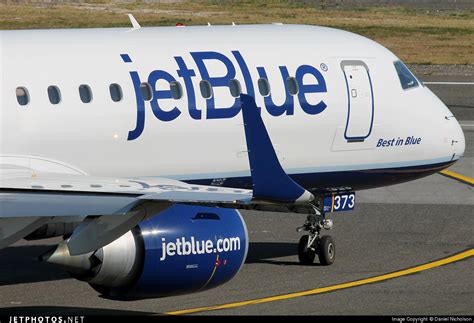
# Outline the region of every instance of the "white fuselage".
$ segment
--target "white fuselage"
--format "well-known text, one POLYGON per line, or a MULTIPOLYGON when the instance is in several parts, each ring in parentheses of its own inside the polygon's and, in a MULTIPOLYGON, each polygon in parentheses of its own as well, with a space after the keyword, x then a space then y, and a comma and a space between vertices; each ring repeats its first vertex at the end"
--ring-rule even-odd
MULTIPOLYGON (((225 185, 225 179, 250 176, 244 133, 238 100, 231 95, 228 85, 231 79, 239 80, 243 93, 254 95, 282 165, 290 175, 337 173, 445 165, 460 158, 464 151, 464 137, 458 123, 444 104, 423 85, 403 90, 394 63, 399 59, 382 46, 361 36, 330 28, 289 25, 256 25, 252 26, 166 27, 159 28, 10 31, 0 31, 0 127, 2 164, 15 164, 43 171, 126 177, 161 176, 189 180, 209 179, 225 185), (150 101, 144 101, 137 89, 140 82, 149 82, 155 93, 150 101), (113 82, 121 86, 123 98, 120 102, 113 102, 108 88, 113 82), (199 85, 202 79, 210 81, 213 91, 213 99, 204 99, 199 85), (170 81, 180 82, 183 94, 181 99, 169 98, 170 81), (78 88, 81 84, 89 85, 93 100, 87 104, 81 101, 78 88), (61 103, 50 104, 47 89, 52 84, 60 90, 61 103), (259 78, 268 79, 272 95, 266 99, 260 93, 258 83, 259 78), (299 90, 297 95, 286 94, 287 77, 295 77, 299 90), (20 105, 15 94, 18 87, 28 89, 28 105, 20 105)), ((316 181, 304 186, 319 187, 316 181)), ((339 178, 335 186, 345 184, 339 178)))

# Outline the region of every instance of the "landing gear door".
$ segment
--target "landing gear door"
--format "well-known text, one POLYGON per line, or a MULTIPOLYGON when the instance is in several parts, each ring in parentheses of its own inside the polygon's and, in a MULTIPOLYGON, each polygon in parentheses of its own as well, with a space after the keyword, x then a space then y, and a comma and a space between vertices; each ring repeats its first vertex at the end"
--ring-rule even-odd
POLYGON ((344 135, 347 142, 360 142, 368 138, 372 131, 374 115, 374 99, 373 90, 369 70, 366 64, 361 61, 352 60, 341 62, 341 66, 345 79, 347 90, 347 97, 348 103, 347 118, 344 135))

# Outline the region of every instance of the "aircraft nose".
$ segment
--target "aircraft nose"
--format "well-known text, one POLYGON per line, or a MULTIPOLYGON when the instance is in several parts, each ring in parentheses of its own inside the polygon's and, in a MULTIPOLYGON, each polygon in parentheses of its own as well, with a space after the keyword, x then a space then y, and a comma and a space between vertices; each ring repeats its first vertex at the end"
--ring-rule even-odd
POLYGON ((452 117, 447 117, 448 129, 448 134, 447 132, 448 140, 448 145, 450 143, 453 156, 453 160, 457 160, 464 156, 465 148, 465 137, 464 133, 460 124, 454 116, 450 116, 452 117))
POLYGON ((465 148, 465 138, 464 133, 460 124, 452 112, 445 103, 444 103, 432 92, 427 88, 425 88, 429 99, 430 104, 428 105, 432 109, 438 110, 441 113, 436 115, 437 120, 442 120, 439 128, 431 127, 432 131, 443 141, 443 145, 437 146, 441 149, 443 156, 451 156, 450 161, 456 161, 464 156, 465 148))
POLYGON ((465 137, 462 127, 458 121, 456 119, 456 132, 455 136, 459 138, 457 145, 457 152, 456 152, 461 158, 464 154, 465 150, 465 137))

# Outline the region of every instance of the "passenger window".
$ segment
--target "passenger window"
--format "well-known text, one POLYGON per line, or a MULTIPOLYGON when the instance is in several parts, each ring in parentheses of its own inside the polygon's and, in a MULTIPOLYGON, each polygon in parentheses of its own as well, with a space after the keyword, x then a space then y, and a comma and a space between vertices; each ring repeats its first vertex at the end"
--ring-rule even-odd
POLYGON ((120 85, 115 83, 114 83, 109 86, 110 95, 113 102, 118 102, 122 100, 123 96, 122 90, 120 85))
POLYGON ((180 83, 176 81, 172 81, 174 82, 170 82, 170 88, 171 94, 173 99, 178 100, 182 98, 183 94, 183 92, 182 87, 180 83))
POLYGON ((53 104, 59 104, 61 101, 61 95, 60 91, 58 87, 51 85, 53 86, 49 86, 47 90, 50 103, 53 104))
POLYGON ((402 87, 403 89, 407 89, 415 87, 417 87, 419 84, 416 78, 415 77, 405 65, 400 61, 395 61, 394 64, 396 70, 402 87))
POLYGON ((293 77, 288 77, 286 81, 286 84, 288 91, 291 95, 295 95, 298 94, 299 88, 296 79, 293 77))
POLYGON ((267 79, 261 78, 258 81, 258 86, 260 94, 265 97, 270 95, 271 91, 270 89, 270 85, 267 79))
POLYGON ((152 89, 150 84, 148 83, 141 83, 140 86, 141 95, 143 100, 148 101, 150 101, 152 98, 152 89))
POLYGON ((16 90, 16 95, 19 105, 24 106, 28 104, 30 99, 29 100, 29 95, 28 90, 24 87, 17 87, 16 90))
POLYGON ((203 98, 208 99, 212 97, 213 96, 213 92, 211 84, 207 81, 206 80, 202 80, 199 85, 200 85, 200 91, 203 98))
POLYGON ((230 92, 233 97, 239 97, 242 91, 240 83, 237 79, 233 79, 229 81, 229 88, 230 92))
POLYGON ((79 90, 80 98, 83 103, 90 103, 92 100, 92 93, 91 88, 87 85, 84 84, 79 86, 79 90))

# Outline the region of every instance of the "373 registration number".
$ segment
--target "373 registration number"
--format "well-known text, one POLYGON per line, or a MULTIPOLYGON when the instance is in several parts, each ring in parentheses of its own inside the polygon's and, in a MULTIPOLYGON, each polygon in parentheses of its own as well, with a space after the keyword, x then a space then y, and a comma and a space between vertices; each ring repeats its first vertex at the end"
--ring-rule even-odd
POLYGON ((328 212, 333 212, 353 210, 355 205, 355 193, 351 192, 339 193, 336 192, 325 195, 323 205, 323 212, 327 213, 328 212))

